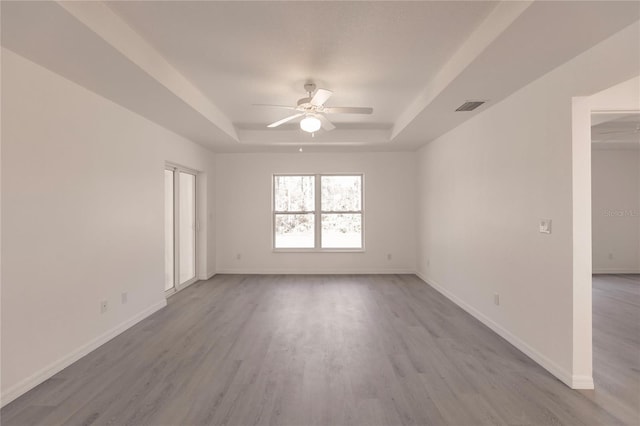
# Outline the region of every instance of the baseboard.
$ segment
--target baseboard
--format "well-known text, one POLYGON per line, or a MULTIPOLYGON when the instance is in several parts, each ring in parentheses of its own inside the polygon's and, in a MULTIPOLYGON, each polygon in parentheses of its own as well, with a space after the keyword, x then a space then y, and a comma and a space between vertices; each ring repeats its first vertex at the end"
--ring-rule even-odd
POLYGON ((580 376, 574 376, 569 372, 565 370, 522 340, 467 303, 435 281, 418 272, 415 274, 426 283, 477 319, 507 341, 532 359, 568 386, 574 389, 593 389, 593 381, 592 377, 580 376))
POLYGON ((198 279, 202 281, 205 281, 210 279, 217 274, 215 273, 217 272, 213 272, 205 274, 199 276, 198 279))
POLYGON ((167 302, 165 299, 153 305, 78 348, 62 358, 54 362, 4 391, 0 397, 2 407, 51 377, 81 358, 131 327, 152 314, 166 306, 167 302))
POLYGON ((294 270, 286 269, 239 269, 222 269, 217 271, 216 274, 229 274, 252 275, 320 275, 324 274, 331 275, 359 275, 378 274, 382 275, 387 274, 415 274, 415 270, 402 268, 396 269, 375 270, 375 269, 340 270, 330 269, 294 270))
POLYGON ((573 389, 585 389, 590 390, 594 389, 594 382, 593 377, 589 376, 582 376, 574 375, 572 378, 572 384, 569 386, 573 389))
POLYGON ((640 269, 628 268, 629 269, 619 268, 594 268, 592 272, 592 274, 640 274, 640 269))

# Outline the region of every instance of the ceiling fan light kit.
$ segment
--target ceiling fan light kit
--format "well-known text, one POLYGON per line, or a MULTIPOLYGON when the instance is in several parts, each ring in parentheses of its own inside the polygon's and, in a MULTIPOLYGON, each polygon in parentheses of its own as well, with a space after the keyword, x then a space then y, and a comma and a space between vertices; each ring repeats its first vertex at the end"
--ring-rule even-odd
POLYGON ((346 114, 371 114, 374 108, 366 107, 325 107, 325 103, 331 96, 333 92, 326 89, 316 89, 315 83, 306 83, 304 86, 308 96, 298 100, 295 107, 279 105, 257 104, 253 104, 256 106, 265 106, 295 110, 297 113, 284 118, 268 125, 267 128, 274 128, 299 117, 303 117, 300 123, 300 129, 304 131, 312 134, 321 129, 328 131, 335 129, 335 125, 323 114, 335 113, 346 114))
POLYGON ((317 131, 321 128, 321 121, 313 115, 308 115, 300 121, 300 128, 304 131, 309 133, 313 133, 317 131))

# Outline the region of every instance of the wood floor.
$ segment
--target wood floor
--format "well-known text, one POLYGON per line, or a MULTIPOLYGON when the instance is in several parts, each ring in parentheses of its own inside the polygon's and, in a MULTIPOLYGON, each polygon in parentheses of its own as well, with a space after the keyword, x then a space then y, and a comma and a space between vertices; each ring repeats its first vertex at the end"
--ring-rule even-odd
POLYGON ((2 409, 2 425, 483 425, 640 425, 638 320, 640 285, 635 277, 594 280, 594 334, 597 391, 584 392, 572 391, 520 352, 413 275, 327 276, 268 276, 222 275, 196 284, 170 298, 168 306, 101 347, 2 409))
POLYGON ((593 352, 594 381, 598 396, 603 404, 613 407, 619 412, 621 417, 629 419, 635 425, 640 425, 640 275, 593 275, 593 352))

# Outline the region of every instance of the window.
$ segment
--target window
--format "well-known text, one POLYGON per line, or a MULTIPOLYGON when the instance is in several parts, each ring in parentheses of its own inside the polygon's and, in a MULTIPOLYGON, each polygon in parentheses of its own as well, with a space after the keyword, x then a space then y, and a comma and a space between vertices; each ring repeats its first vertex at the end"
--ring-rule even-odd
POLYGON ((363 175, 273 175, 273 211, 274 249, 335 250, 361 250, 363 246, 363 196, 363 175))

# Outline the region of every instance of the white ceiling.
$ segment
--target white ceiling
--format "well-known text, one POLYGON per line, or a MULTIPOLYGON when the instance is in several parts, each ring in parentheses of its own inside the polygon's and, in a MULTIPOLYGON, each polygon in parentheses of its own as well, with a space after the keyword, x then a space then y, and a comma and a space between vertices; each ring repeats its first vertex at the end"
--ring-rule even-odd
POLYGON ((640 18, 640 3, 601 1, 542 2, 432 1, 427 2, 229 1, 18 2, 2 1, 2 45, 190 139, 218 151, 292 150, 303 143, 312 150, 411 150, 431 140, 502 99, 519 88, 640 18), (294 124, 268 130, 265 125, 288 115, 288 111, 251 106, 256 103, 293 104, 304 95, 303 84, 308 81, 335 92, 327 106, 372 106, 375 112, 370 116, 330 115, 338 129, 319 133, 313 139, 294 124), (472 113, 455 113, 454 109, 468 99, 486 99, 489 103, 472 113))
POLYGON ((360 122, 392 124, 417 94, 417 89, 433 78, 444 63, 495 6, 496 2, 410 2, 406 3, 364 2, 163 2, 151 4, 147 2, 117 2, 108 5, 190 80, 218 105, 234 124, 263 125, 283 117, 288 111, 250 107, 254 103, 270 103, 290 105, 305 95, 304 82, 314 81, 317 85, 334 91, 330 105, 374 106, 376 112, 371 116, 339 115, 332 119, 336 122, 360 122))

